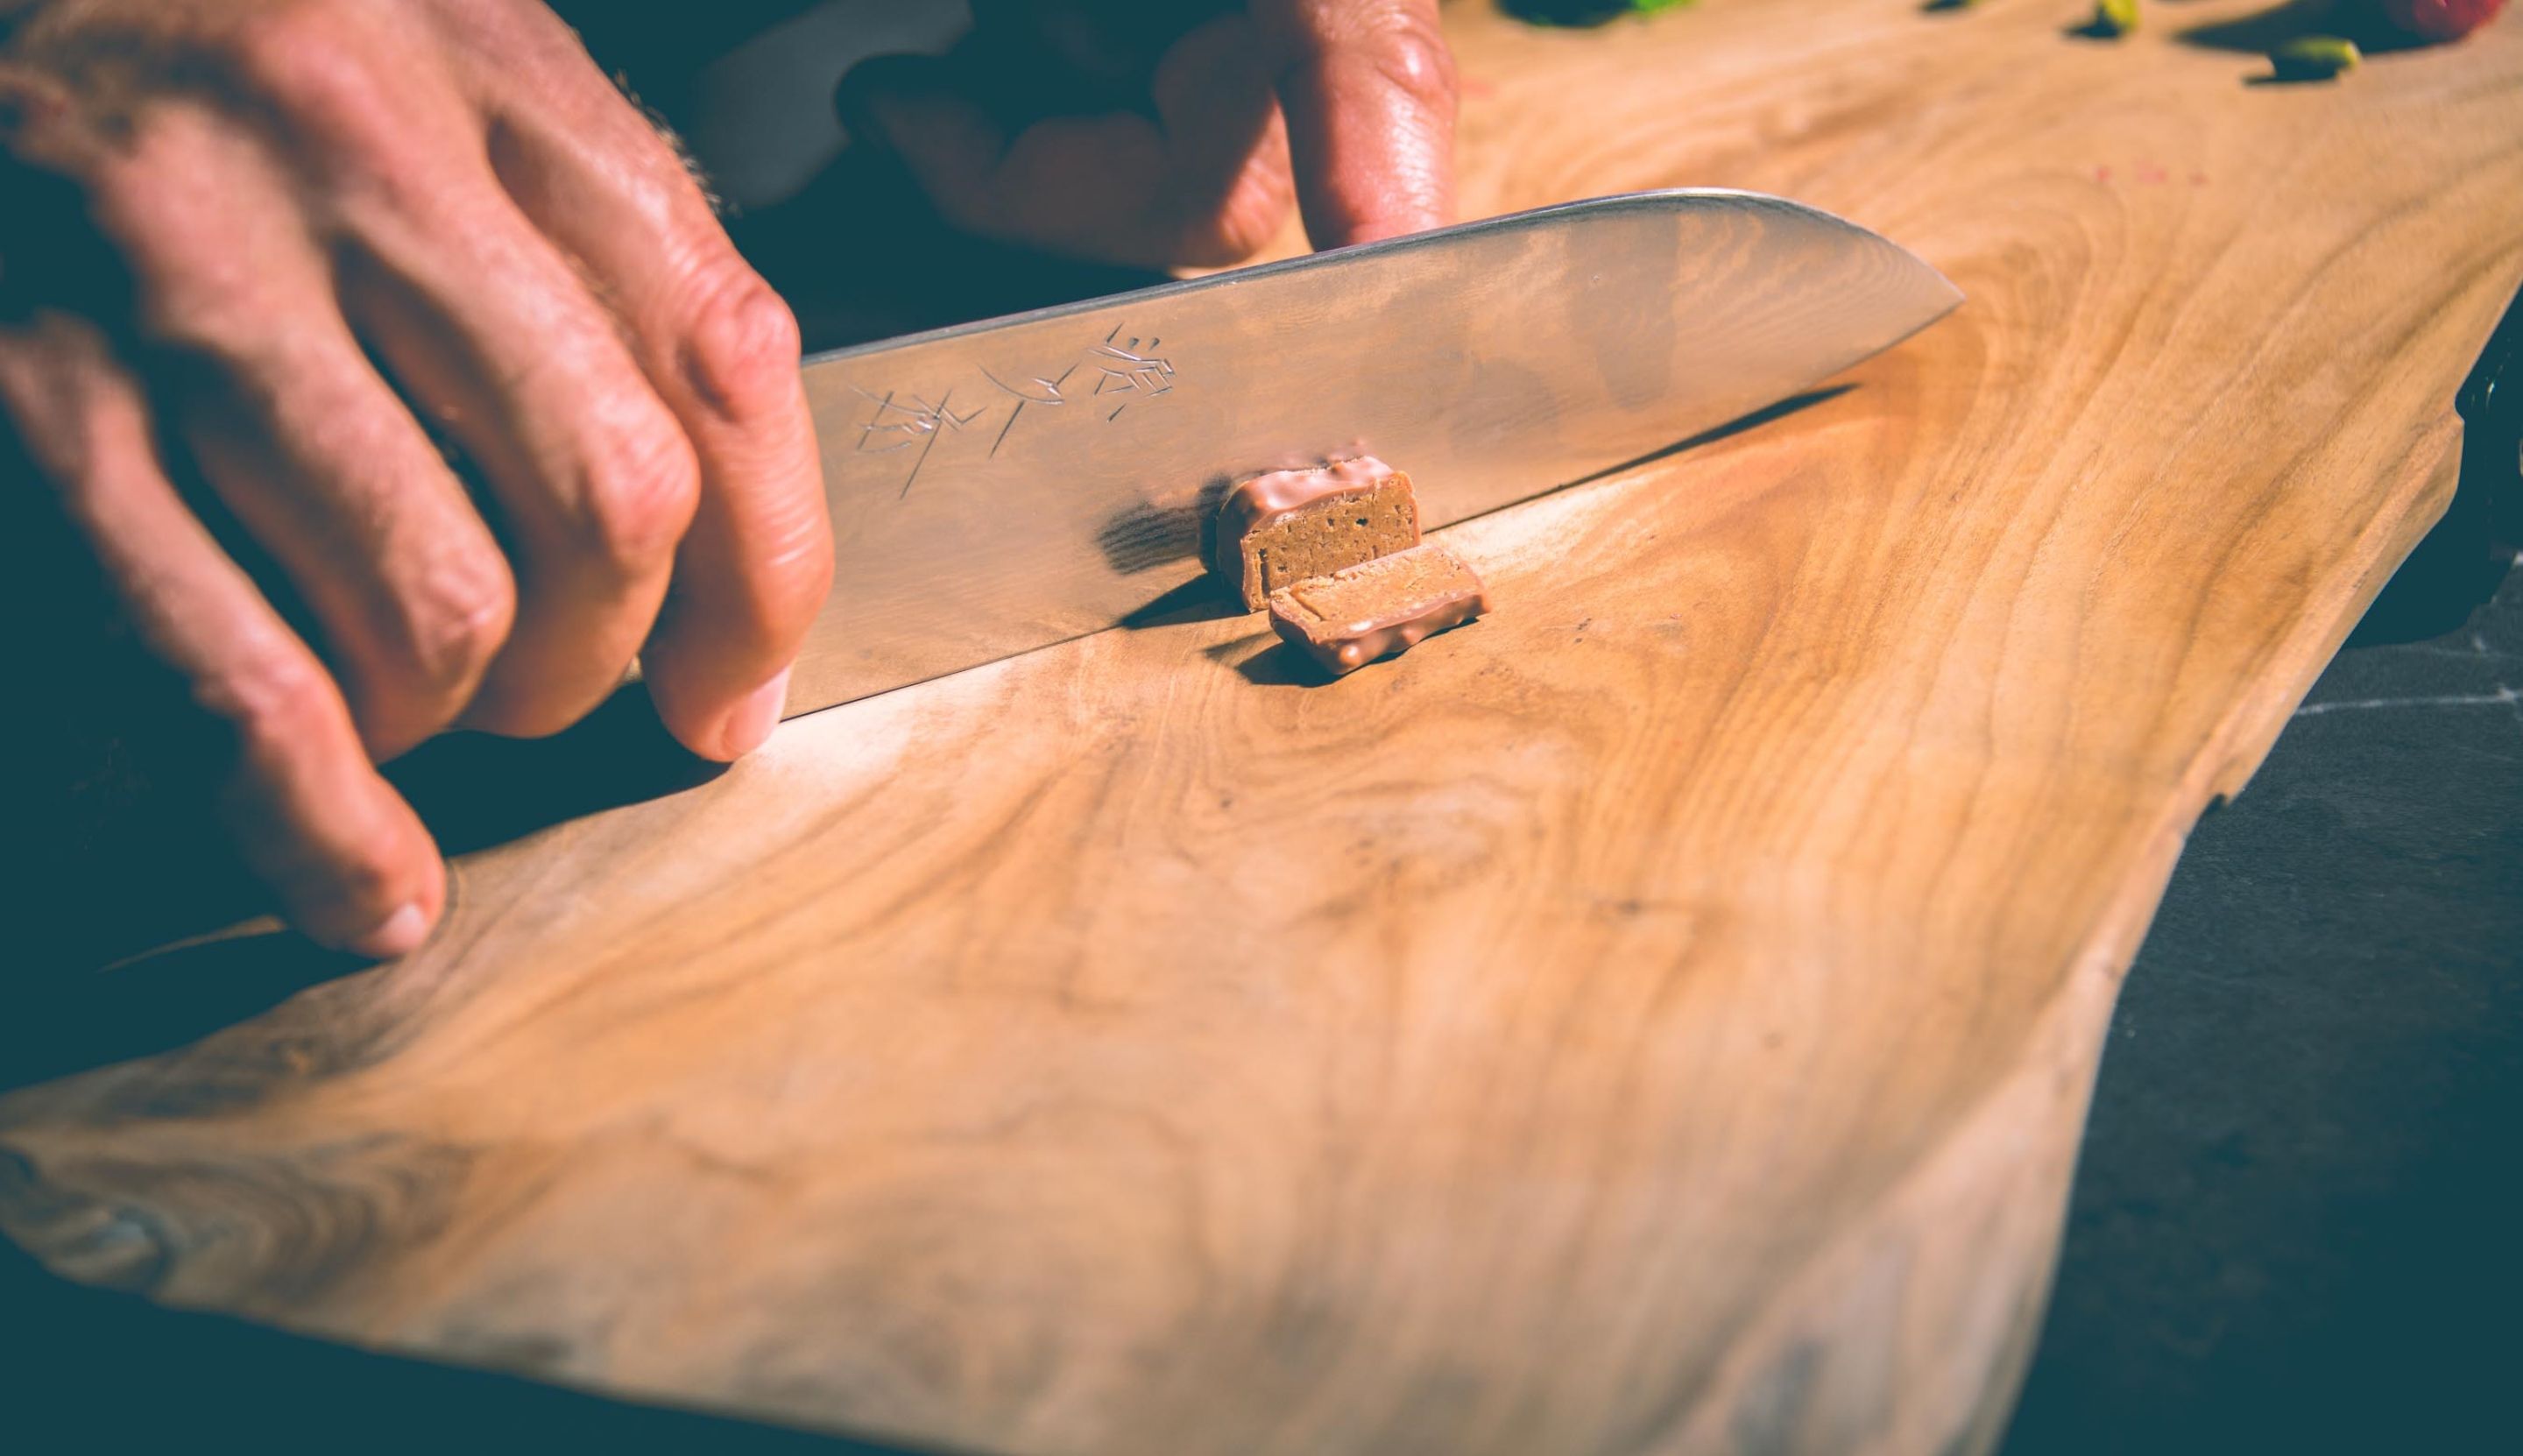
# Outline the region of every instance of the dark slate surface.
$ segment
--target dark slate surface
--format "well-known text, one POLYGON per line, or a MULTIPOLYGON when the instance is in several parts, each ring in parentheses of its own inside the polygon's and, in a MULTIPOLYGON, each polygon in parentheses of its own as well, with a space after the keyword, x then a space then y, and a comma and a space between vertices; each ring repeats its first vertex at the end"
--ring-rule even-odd
MULTIPOLYGON (((2511 1413, 2523 1353, 2516 1313, 2523 1300, 2523 571, 2464 622, 2411 641, 2351 644, 2320 679, 2245 792, 2198 825, 2121 995, 2103 1061, 2047 1324, 2005 1453, 2476 1451, 2523 1449, 2511 1413)), ((2443 625, 2442 588, 2477 579, 2457 534, 2404 568, 2359 636, 2407 634, 2392 618, 2415 594, 2421 630, 2443 625)))

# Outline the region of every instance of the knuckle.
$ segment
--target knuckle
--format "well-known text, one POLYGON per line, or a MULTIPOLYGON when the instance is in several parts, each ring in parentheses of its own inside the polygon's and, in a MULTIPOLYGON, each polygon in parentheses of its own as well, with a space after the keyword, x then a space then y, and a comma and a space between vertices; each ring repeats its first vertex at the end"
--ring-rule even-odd
POLYGON ((142 340, 199 370, 228 373, 249 371, 272 346, 270 302, 260 289, 220 287, 216 279, 162 279, 140 290, 134 321, 142 340))
POLYGON ((310 654, 275 643, 265 645, 201 680, 194 688, 197 704, 236 732, 242 752, 251 761, 269 761, 304 752, 338 736, 347 717, 331 680, 310 654))
POLYGON ((802 345, 800 329, 790 308, 751 268, 731 255, 701 268, 685 323, 683 370, 691 388, 716 411, 738 422, 777 414, 795 399, 802 345))
POLYGON ((580 490, 586 539, 610 566, 624 575, 637 575, 672 553, 694 513, 699 497, 699 468, 691 445, 672 418, 659 414, 652 419, 605 434, 589 458, 580 490))
POLYGON ((1319 6, 1315 20, 1283 38, 1289 59, 1298 70, 1318 74, 1365 70, 1379 81, 1426 108, 1451 111, 1456 95, 1455 64, 1434 5, 1423 0, 1379 0, 1375 3, 1351 6, 1319 6))
POLYGON ((304 241, 291 220, 252 206, 272 195, 232 135, 223 134, 206 116, 170 110, 141 125, 120 158, 94 178, 94 217, 118 255, 134 325, 144 339, 183 353, 231 362, 252 359, 269 347, 301 282, 304 241))
POLYGON ((50 75, 0 56, 0 155, 34 166, 62 156, 65 142, 74 146, 76 108, 69 88, 50 75))
POLYGON ((486 548, 452 553, 425 575, 416 589, 398 602, 397 647, 408 670, 436 691, 455 690, 478 681, 505 643, 515 619, 517 600, 513 579, 497 553, 486 548))
POLYGON ((1400 5, 1380 8, 1378 21, 1363 37, 1365 58, 1383 79, 1397 90, 1431 109, 1452 107, 1457 85, 1454 60, 1431 6, 1400 5))
POLYGON ((229 23, 219 51, 229 72, 252 87, 254 93, 286 106, 308 105, 326 111, 373 85, 373 77, 358 31, 335 0, 269 0, 238 9, 229 23))
POLYGON ((0 334, 0 460, 19 453, 37 480, 52 489, 87 526, 111 485, 115 441, 144 438, 150 424, 127 375, 110 353, 110 344, 92 321, 67 313, 51 312, 38 316, 27 329, 0 334))
POLYGON ((429 72, 405 47, 400 60, 390 38, 380 41, 376 20, 357 14, 345 0, 269 0, 243 8, 225 35, 222 60, 236 89, 253 98, 278 124, 290 149, 340 194, 336 202, 346 208, 371 196, 388 205, 426 207, 428 167, 418 164, 420 138, 433 134, 435 115, 426 105, 414 107, 413 76, 429 72))

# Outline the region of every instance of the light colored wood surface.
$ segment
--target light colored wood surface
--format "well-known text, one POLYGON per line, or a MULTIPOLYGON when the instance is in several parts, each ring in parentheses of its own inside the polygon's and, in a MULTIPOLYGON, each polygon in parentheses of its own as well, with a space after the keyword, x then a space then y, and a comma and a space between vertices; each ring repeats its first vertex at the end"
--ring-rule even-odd
POLYGON ((356 1340, 674 1401, 997 1452, 1982 1451, 2000 1430, 2039 1319, 2081 1120, 2114 993, 2193 818, 2242 783, 2356 611, 2444 501, 2452 388, 2523 271, 2523 25, 2447 51, 2385 57, 2334 87, 2247 87, 2260 64, 2165 33, 2252 7, 2198 0, 2119 47, 2064 38, 2072 6, 2002 0, 1941 16, 1894 0, 1714 1, 1642 26, 1539 35, 1460 6, 1468 205, 1484 212, 1649 184, 1751 185, 1835 209, 1920 250, 1971 294, 1964 310, 1792 418, 1446 533, 1494 587, 1492 619, 1327 688, 1284 681, 1259 617, 1119 632, 791 724, 770 751, 703 789, 578 822, 462 863, 449 930, 411 963, 326 985, 194 1048, 0 1101, 0 1226, 64 1273, 356 1340))

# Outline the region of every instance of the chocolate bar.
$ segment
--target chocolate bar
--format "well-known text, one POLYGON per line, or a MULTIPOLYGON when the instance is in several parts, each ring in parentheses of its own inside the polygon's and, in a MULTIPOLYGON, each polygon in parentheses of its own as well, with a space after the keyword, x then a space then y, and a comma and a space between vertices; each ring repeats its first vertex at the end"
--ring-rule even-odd
POLYGON ((1307 653, 1336 676, 1407 649, 1427 637, 1472 620, 1489 609, 1482 584, 1471 568, 1441 544, 1430 542, 1323 576, 1301 581, 1272 592, 1266 600, 1272 626, 1282 638, 1307 653))
POLYGON ((1240 595, 1248 611, 1262 608, 1270 592, 1308 578, 1322 576, 1419 544, 1420 532, 1415 500, 1407 476, 1372 457, 1361 457, 1315 469, 1273 472, 1243 482, 1228 493, 1216 519, 1213 567, 1240 595))

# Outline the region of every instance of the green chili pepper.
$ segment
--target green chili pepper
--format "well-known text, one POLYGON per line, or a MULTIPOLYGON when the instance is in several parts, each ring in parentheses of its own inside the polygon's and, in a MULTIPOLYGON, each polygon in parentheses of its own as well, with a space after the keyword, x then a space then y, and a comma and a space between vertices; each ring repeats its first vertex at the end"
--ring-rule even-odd
POLYGON ((1626 14, 1648 14, 1689 4, 1692 0, 1503 0, 1502 8, 1510 15, 1529 23, 1552 26, 1592 26, 1603 24, 1626 14))
POLYGON ((2329 79, 2359 65, 2362 57, 2358 48, 2352 40, 2330 35, 2309 35, 2288 40, 2271 51, 2269 57, 2277 80, 2300 81, 2329 79))

